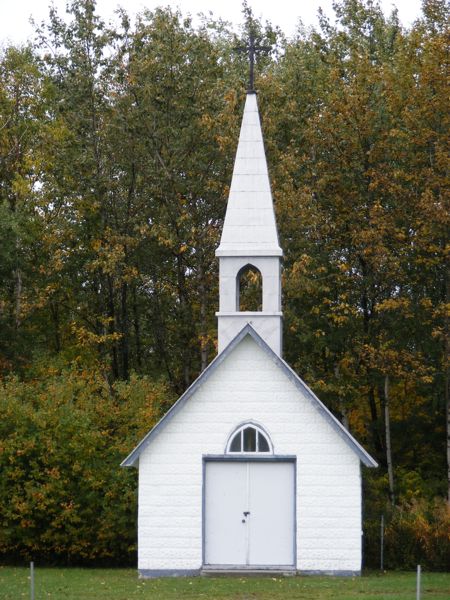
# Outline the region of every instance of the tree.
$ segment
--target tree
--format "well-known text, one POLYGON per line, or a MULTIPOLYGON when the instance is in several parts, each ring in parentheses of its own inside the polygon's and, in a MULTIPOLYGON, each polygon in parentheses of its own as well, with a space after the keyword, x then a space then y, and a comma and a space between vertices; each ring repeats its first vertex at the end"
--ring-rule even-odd
POLYGON ((0 157, 0 248, 2 259, 0 263, 0 325, 2 332, 0 343, 0 369, 15 367, 20 368, 29 356, 30 350, 27 338, 30 333, 27 320, 32 299, 27 288, 32 269, 31 265, 34 259, 34 246, 41 233, 36 212, 38 208, 36 196, 42 170, 42 157, 40 144, 46 124, 45 110, 46 96, 46 82, 37 58, 30 47, 18 48, 6 48, 0 57, 0 157))
POLYGON ((66 322, 66 346, 86 345, 103 356, 112 380, 129 377, 130 369, 164 371, 176 389, 182 390, 207 362, 213 347, 213 312, 216 269, 213 256, 225 204, 226 184, 231 166, 230 157, 224 155, 220 123, 231 115, 226 95, 227 77, 234 77, 231 61, 217 61, 220 44, 214 41, 206 26, 197 33, 188 21, 182 23, 179 14, 161 10, 142 14, 133 32, 124 12, 121 31, 109 32, 95 14, 95 2, 85 0, 70 4, 71 23, 66 24, 52 11, 48 31, 41 31, 40 48, 50 46, 53 52, 45 57, 54 88, 54 116, 64 133, 54 144, 42 193, 43 202, 48 208, 47 265, 42 267, 52 285, 52 298, 59 297, 58 329, 66 322))

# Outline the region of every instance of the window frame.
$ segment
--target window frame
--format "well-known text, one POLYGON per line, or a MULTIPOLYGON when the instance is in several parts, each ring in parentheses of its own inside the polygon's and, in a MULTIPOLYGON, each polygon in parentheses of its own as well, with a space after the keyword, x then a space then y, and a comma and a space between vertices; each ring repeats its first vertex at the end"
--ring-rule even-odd
POLYGON ((263 312, 264 308, 264 280, 263 275, 260 269, 253 264, 248 262, 239 269, 236 275, 235 285, 236 295, 236 312, 243 313, 247 312, 254 313, 259 313, 263 312), (257 272, 259 276, 258 297, 258 304, 260 308, 256 310, 241 310, 241 277, 248 271, 257 272))
POLYGON ((273 445, 270 437, 266 431, 259 425, 253 422, 245 422, 234 429, 228 439, 225 450, 225 454, 234 456, 245 455, 255 456, 256 455, 274 455, 273 445), (248 428, 253 428, 256 432, 255 450, 244 450, 244 430, 248 428), (237 435, 240 435, 241 446, 241 450, 237 451, 235 450, 231 451, 231 446, 237 435), (268 450, 259 450, 259 438, 260 434, 264 438, 268 446, 268 450))

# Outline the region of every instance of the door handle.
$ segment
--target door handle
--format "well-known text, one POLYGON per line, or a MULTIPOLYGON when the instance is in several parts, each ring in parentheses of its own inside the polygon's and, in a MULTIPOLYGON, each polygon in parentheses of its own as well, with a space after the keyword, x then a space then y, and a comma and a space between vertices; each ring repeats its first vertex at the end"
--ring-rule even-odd
POLYGON ((242 513, 245 515, 243 516, 248 517, 246 516, 250 515, 250 511, 246 511, 242 513))

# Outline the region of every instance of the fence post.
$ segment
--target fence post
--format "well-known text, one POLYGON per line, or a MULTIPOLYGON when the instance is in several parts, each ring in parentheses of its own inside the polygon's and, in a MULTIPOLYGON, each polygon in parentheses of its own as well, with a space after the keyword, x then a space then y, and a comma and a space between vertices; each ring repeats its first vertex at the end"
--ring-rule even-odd
POLYGON ((416 600, 420 600, 421 592, 421 565, 417 565, 417 572, 416 591, 416 600))
POLYGON ((384 569, 384 514, 382 514, 381 517, 380 539, 380 570, 383 571, 384 569))
POLYGON ((34 561, 30 562, 30 600, 35 600, 34 578, 34 577, 34 561))

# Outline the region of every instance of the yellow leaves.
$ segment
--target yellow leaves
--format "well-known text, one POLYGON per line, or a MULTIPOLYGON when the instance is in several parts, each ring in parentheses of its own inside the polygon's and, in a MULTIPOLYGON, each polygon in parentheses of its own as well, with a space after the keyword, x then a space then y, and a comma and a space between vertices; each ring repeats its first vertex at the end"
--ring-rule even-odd
POLYGON ((136 266, 125 266, 123 269, 121 277, 121 281, 128 283, 132 283, 134 281, 138 280, 140 276, 138 269, 136 266))
POLYGON ((418 352, 411 352, 407 349, 394 347, 391 342, 384 341, 382 334, 374 345, 367 344, 361 345, 361 356, 367 367, 373 371, 377 371, 384 376, 389 375, 398 379, 398 381, 409 381, 414 387, 418 382, 427 383, 433 380, 434 368, 428 365, 423 356, 418 352), (414 378, 411 378, 412 373, 414 378))
POLYGON ((222 135, 215 135, 215 140, 218 145, 221 152, 225 153, 233 143, 233 139, 231 137, 222 135))
POLYGON ((201 117, 200 121, 202 126, 210 130, 215 126, 215 121, 210 114, 204 113, 201 117))
POLYGON ((224 94, 224 99, 229 109, 233 110, 236 108, 238 100, 238 96, 235 89, 231 88, 224 94))
POLYGON ((145 237, 149 236, 151 230, 151 226, 147 223, 142 223, 137 226, 135 230, 141 237, 145 238, 145 237))
POLYGON ((347 355, 343 357, 342 357, 340 361, 339 362, 339 372, 342 374, 349 374, 355 366, 354 361, 354 357, 347 355))
MULTIPOLYGON (((70 325, 72 332, 75 336, 80 347, 97 347, 100 345, 107 345, 112 344, 120 340, 123 335, 117 332, 99 334, 95 333, 86 327, 75 321, 72 321, 70 325)), ((104 317, 101 320, 106 327, 112 318, 104 317)))
POLYGON ((304 253, 294 262, 292 269, 292 274, 295 275, 302 274, 307 274, 309 270, 309 266, 311 265, 312 261, 312 257, 304 253))
POLYGON ((94 251, 98 253, 99 252, 102 250, 102 246, 103 246, 102 240, 98 239, 94 239, 91 243, 91 246, 94 251))
MULTIPOLYGON (((113 275, 128 283, 134 280, 138 277, 138 270, 136 266, 128 264, 127 254, 136 247, 139 242, 134 236, 118 234, 110 229, 106 229, 103 237, 92 240, 91 247, 95 253, 95 257, 87 264, 87 268, 92 272, 99 270, 106 274, 113 275)), ((147 227, 142 227, 142 233, 148 232, 147 227)))
POLYGON ((382 312, 387 311, 402 311, 403 316, 411 317, 413 313, 410 309, 411 303, 410 299, 406 297, 395 297, 393 298, 388 298, 379 302, 378 307, 378 311, 382 312))
POLYGON ((51 261, 51 268, 53 272, 61 272, 64 267, 65 262, 64 259, 66 255, 66 252, 60 249, 55 249, 51 261))
MULTIPOLYGON (((114 384, 114 395, 107 394, 101 371, 75 368, 68 371, 30 382, 11 381, 7 386, 7 393, 0 394, 0 409, 6 437, 1 459, 4 508, 1 518, 10 531, 23 527, 27 548, 51 548, 52 553, 85 553, 86 557, 110 551, 110 537, 105 540, 106 549, 102 550, 101 536, 105 531, 104 523, 116 517, 131 530, 128 520, 129 503, 134 497, 135 482, 133 474, 118 470, 117 465, 139 438, 161 415, 161 407, 172 400, 164 386, 134 375, 130 381, 114 384), (42 526, 43 535, 36 541, 35 524, 42 526), (85 515, 95 515, 95 519, 88 521, 85 515), (35 403, 36 396, 40 396, 40 403, 35 403), (4 410, 5 404, 10 410, 4 410)), ((14 542, 14 536, 9 535, 1 541, 3 546, 14 542)))
POLYGON ((317 316, 323 315, 328 319, 333 326, 342 326, 348 323, 352 319, 357 318, 357 307, 347 302, 347 294, 340 294, 337 300, 333 300, 327 297, 323 298, 321 305, 318 304, 313 306, 310 311, 310 314, 317 316))
POLYGON ((344 274, 349 273, 350 271, 350 265, 346 262, 339 262, 337 266, 339 271, 344 274))
POLYGON ((348 317, 341 314, 330 314, 330 319, 333 324, 337 326, 345 325, 348 321, 348 317))
POLYGON ((122 243, 106 243, 100 240, 96 240, 92 244, 93 249, 97 252, 97 257, 89 263, 89 269, 92 271, 99 269, 103 272, 110 275, 114 274, 123 263, 125 258, 125 249, 122 243))
POLYGON ((444 340, 445 338, 445 331, 443 327, 434 327, 431 334, 432 338, 436 339, 440 339, 444 340))
POLYGON ((61 477, 60 469, 56 466, 51 466, 50 468, 46 469, 46 473, 49 478, 54 479, 60 479, 61 477))

